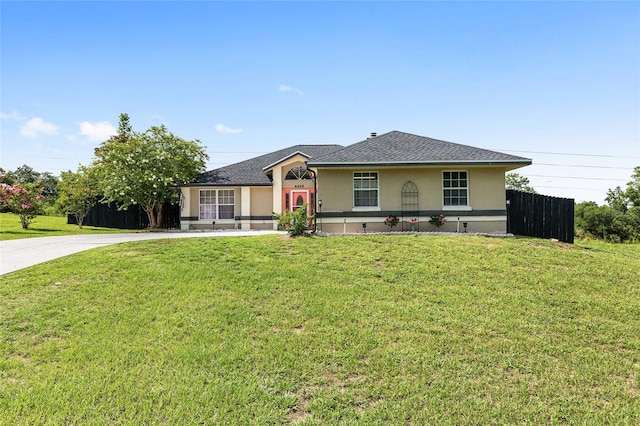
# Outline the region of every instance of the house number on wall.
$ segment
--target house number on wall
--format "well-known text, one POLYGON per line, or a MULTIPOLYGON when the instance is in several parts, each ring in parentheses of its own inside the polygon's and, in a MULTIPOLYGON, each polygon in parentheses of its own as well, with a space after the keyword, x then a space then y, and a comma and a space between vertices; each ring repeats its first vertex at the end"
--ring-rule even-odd
POLYGON ((305 188, 305 185, 301 184, 303 185, 296 185, 293 187, 298 188, 305 188))

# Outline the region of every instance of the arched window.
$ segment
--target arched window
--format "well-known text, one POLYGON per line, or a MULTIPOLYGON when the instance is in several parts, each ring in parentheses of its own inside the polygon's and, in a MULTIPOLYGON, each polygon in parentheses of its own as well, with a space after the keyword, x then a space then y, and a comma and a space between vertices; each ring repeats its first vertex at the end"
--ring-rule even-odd
POLYGON ((311 179, 310 173, 305 166, 295 166, 290 169, 287 173, 285 177, 286 180, 306 180, 311 179))

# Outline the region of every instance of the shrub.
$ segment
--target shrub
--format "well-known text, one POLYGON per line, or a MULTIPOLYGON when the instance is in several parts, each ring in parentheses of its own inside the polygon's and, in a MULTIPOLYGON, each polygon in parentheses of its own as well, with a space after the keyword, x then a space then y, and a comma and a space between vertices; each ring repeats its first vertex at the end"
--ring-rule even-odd
POLYGON ((287 211, 281 214, 273 213, 278 221, 278 229, 287 231, 290 236, 298 236, 304 234, 309 228, 313 216, 307 215, 307 204, 304 204, 294 211, 287 211))
POLYGON ((429 223, 433 225, 437 228, 445 224, 446 220, 446 218, 443 213, 438 215, 432 215, 430 218, 429 223))
POLYGON ((621 211, 609 206, 599 206, 594 202, 584 202, 576 205, 575 212, 575 226, 578 235, 583 237, 590 236, 612 242, 636 242, 640 241, 640 207, 632 207, 625 211, 621 211))
POLYGON ((42 194, 43 188, 33 184, 20 184, 10 185, 3 183, 1 185, 1 193, 0 197, 2 201, 2 206, 7 206, 11 212, 19 216, 21 223, 23 229, 27 229, 32 221, 41 210, 42 199, 45 197, 42 194))
POLYGON ((394 215, 390 215, 385 219, 384 223, 391 228, 392 228, 398 224, 399 220, 398 216, 394 215))

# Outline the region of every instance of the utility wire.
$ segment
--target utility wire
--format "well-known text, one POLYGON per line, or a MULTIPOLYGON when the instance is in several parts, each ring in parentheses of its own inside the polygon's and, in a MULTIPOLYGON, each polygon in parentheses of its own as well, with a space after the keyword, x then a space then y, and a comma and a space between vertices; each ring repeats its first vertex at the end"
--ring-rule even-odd
MULTIPOLYGON (((630 158, 630 156, 615 155, 601 154, 591 154, 573 153, 555 152, 533 151, 512 150, 506 149, 493 149, 499 151, 509 152, 526 153, 538 154, 553 155, 576 156, 592 157, 611 158, 630 158)), ((631 158, 635 158, 633 155, 631 158)))
POLYGON ((621 167, 605 166, 583 165, 571 165, 565 164, 543 163, 534 163, 532 165, 556 166, 565 167, 569 167, 590 168, 600 168, 607 169, 628 170, 634 170, 634 168, 630 167, 621 167))
POLYGON ((528 174, 525 176, 548 178, 553 178, 570 179, 591 180, 608 181, 612 181, 627 182, 627 179, 618 179, 608 178, 588 177, 566 176, 562 176, 542 175, 528 174))

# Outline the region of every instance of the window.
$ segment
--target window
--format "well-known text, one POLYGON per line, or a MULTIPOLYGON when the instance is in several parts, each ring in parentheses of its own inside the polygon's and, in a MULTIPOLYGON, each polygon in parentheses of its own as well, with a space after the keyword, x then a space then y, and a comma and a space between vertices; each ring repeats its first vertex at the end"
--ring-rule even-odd
POLYGON ((200 190, 200 206, 199 219, 220 220, 233 220, 235 216, 234 211, 234 190, 200 190))
POLYGON ((354 207, 378 207, 378 172, 354 172, 354 180, 353 185, 354 193, 354 207))
POLYGON ((295 166, 289 170, 285 177, 285 180, 306 180, 311 179, 310 173, 309 172, 307 168, 303 166, 295 166))
POLYGON ((468 179, 466 171, 443 171, 443 200, 444 206, 468 206, 468 179))

